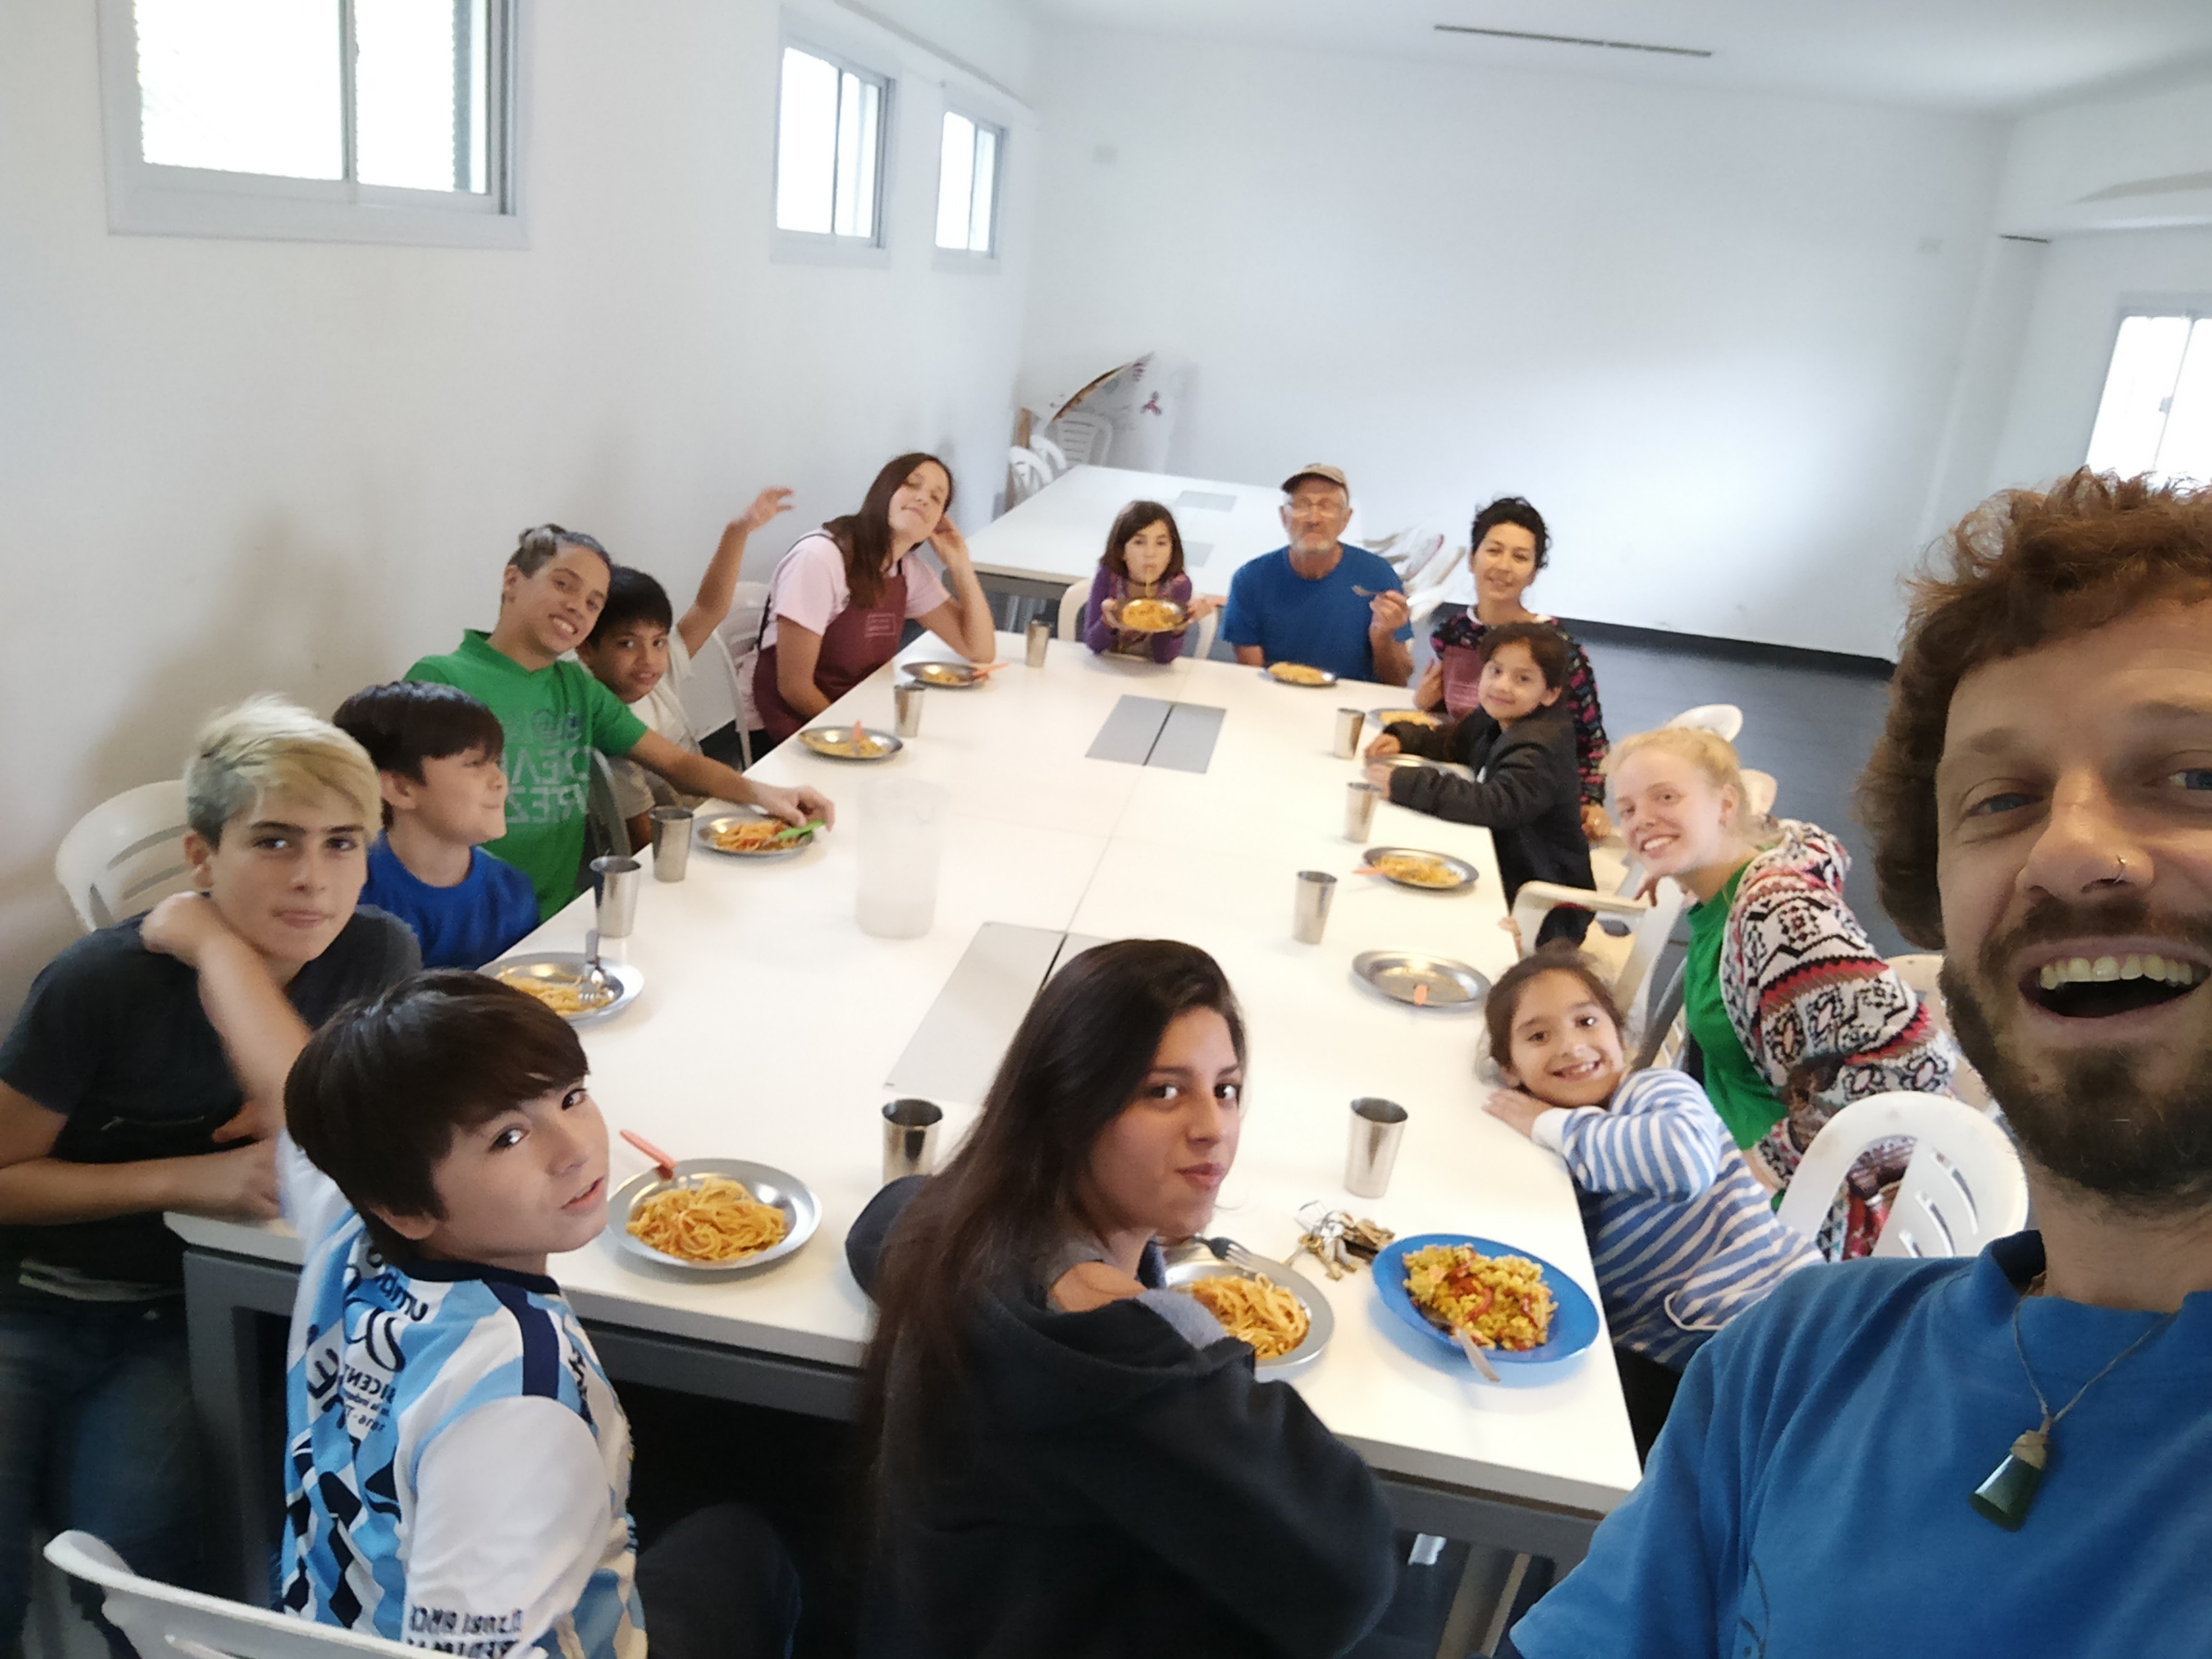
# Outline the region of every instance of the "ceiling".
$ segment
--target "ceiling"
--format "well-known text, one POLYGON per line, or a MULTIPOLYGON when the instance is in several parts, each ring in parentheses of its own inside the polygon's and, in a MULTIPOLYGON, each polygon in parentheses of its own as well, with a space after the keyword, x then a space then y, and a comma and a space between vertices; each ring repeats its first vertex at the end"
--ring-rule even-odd
POLYGON ((1504 69, 1634 77, 1682 86, 1781 92, 1989 114, 2011 114, 2138 82, 2165 80, 2212 68, 2212 0, 1028 0, 1041 17, 1126 29, 1340 50, 1504 69), (1710 58, 1439 32, 1437 23, 1697 49, 1710 58))

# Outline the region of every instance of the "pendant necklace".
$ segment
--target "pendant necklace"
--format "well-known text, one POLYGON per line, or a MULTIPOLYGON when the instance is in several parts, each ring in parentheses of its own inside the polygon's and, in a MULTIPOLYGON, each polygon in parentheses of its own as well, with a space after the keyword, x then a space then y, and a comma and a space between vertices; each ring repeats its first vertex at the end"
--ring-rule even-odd
POLYGON ((2027 1359, 2021 1335, 2021 1310, 2028 1297, 2041 1292, 2045 1275, 2039 1272, 2016 1303, 2012 1321, 2012 1334, 2016 1352, 2042 1415, 2039 1425, 2018 1436, 2006 1456, 1968 1498, 1976 1511, 2007 1531, 2019 1531, 2027 1516, 2051 1455, 2050 1435, 2057 1425, 2096 1383, 2172 1322, 2172 1312, 2158 1319, 2079 1389, 2069 1401, 2053 1413, 2027 1359))

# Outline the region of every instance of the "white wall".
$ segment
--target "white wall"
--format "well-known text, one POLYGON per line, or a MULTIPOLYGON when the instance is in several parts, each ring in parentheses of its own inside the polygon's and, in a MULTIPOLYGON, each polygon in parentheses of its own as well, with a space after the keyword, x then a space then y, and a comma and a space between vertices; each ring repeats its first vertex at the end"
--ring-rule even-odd
MULTIPOLYGON (((939 274, 931 262, 940 70, 915 48, 814 0, 828 24, 878 39, 883 65, 903 75, 888 270, 772 262, 770 178, 780 13, 763 0, 532 5, 526 252, 112 236, 105 230, 94 9, 88 4, 0 7, 0 476, 10 590, 0 630, 0 698, 14 712, 0 805, 0 1012, 11 1012, 33 971, 73 932, 50 872, 53 846, 78 813, 119 787, 176 773, 189 732, 207 711, 260 688, 285 690, 318 708, 490 621, 499 568, 519 527, 549 518, 585 528, 686 592, 726 519, 770 481, 797 487, 798 510, 763 538, 753 574, 805 525, 851 507, 883 459, 915 444, 949 452, 978 518, 1001 483, 1023 308, 1035 125, 1016 112, 999 275, 939 274)), ((967 0, 953 12, 970 60, 1018 92, 1028 78, 1028 38, 999 0, 967 0)), ((934 9, 903 0, 880 9, 925 33, 934 9)))
POLYGON ((1739 94, 1700 94, 1613 81, 1515 76, 1315 52, 1048 27, 1040 36, 1036 100, 1049 116, 1023 381, 1066 381, 1155 347, 1196 365, 1172 465, 1186 473, 1264 482, 1316 457, 1346 465, 1371 526, 1440 511, 1462 522, 1492 493, 1528 494, 1557 526, 1558 556, 1535 598, 1564 614, 1707 634, 1887 655, 1899 617, 1894 578, 1915 554, 1988 240, 2004 128, 1996 121, 1739 94))
POLYGON ((2099 234, 2063 237, 2048 249, 2021 342, 2008 413, 1990 468, 1989 489, 2050 483, 2083 464, 2119 322, 2124 311, 2141 305, 2212 313, 2212 228, 2099 234))

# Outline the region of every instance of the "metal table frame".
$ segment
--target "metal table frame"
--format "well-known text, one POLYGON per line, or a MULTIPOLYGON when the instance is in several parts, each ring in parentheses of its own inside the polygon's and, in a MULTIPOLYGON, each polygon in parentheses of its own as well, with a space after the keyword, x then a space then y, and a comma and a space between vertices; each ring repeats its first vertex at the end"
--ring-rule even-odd
MULTIPOLYGON (((279 1376, 299 1272, 292 1265, 192 1246, 184 1263, 191 1380, 211 1479, 206 1490, 217 1591, 258 1606, 269 1601, 282 1512, 283 1405, 267 1395, 269 1380, 279 1376)), ((1549 1558, 1561 1571, 1583 1559, 1600 1514, 1465 1491, 1379 1469, 1376 1472, 1398 1527, 1473 1545, 1441 1652, 1491 1651, 1530 1558, 1549 1558)), ((849 1420, 856 1410, 860 1377, 846 1368, 588 1320, 584 1322, 610 1378, 832 1419, 849 1420)))

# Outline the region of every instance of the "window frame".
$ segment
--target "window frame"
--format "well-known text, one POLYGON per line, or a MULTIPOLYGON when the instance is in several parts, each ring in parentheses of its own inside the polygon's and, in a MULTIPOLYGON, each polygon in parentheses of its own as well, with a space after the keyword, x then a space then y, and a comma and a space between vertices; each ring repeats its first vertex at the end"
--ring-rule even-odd
MULTIPOLYGON (((935 267, 940 270, 994 271, 999 266, 1003 229, 1002 208, 1010 125, 1003 120, 991 118, 979 112, 971 103, 949 96, 945 100, 939 123, 938 211, 942 212, 942 175, 944 117, 949 115, 966 120, 977 133, 991 132, 995 143, 989 216, 989 246, 986 251, 945 247, 935 242, 936 213, 932 216, 931 240, 935 267)), ((973 185, 973 163, 971 159, 970 182, 973 185)))
MULTIPOLYGON (((527 52, 521 0, 487 0, 486 192, 477 194, 364 184, 355 179, 310 179, 149 163, 143 158, 142 101, 134 0, 97 0, 109 231, 112 234, 513 248, 528 246, 522 191, 527 52)), ((349 55, 341 52, 342 121, 352 119, 353 75, 349 55)), ((352 40, 352 0, 339 0, 342 42, 352 40)), ((354 166, 349 125, 344 167, 354 166)))
POLYGON ((773 261, 887 267, 891 258, 890 222, 896 149, 892 136, 901 112, 901 76, 846 46, 829 44, 819 34, 788 27, 780 33, 775 57, 775 95, 769 101, 772 124, 768 210, 773 261), (777 195, 781 166, 783 67, 785 53, 795 50, 878 86, 879 92, 876 135, 875 184, 872 236, 866 239, 838 234, 786 229, 777 220, 777 195))
MULTIPOLYGON (((2138 319, 2181 319, 2189 325, 2184 337, 2200 326, 2212 330, 2212 293, 2127 295, 2121 298, 2103 354, 2085 431, 2081 440, 2081 465, 2085 466, 2095 441, 2098 423, 2124 331, 2128 322, 2138 319)), ((2161 415, 2160 447, 2164 447, 2165 424, 2172 414, 2170 404, 2161 415)), ((2204 483, 2212 484, 2212 471, 2208 471, 2204 483)))

